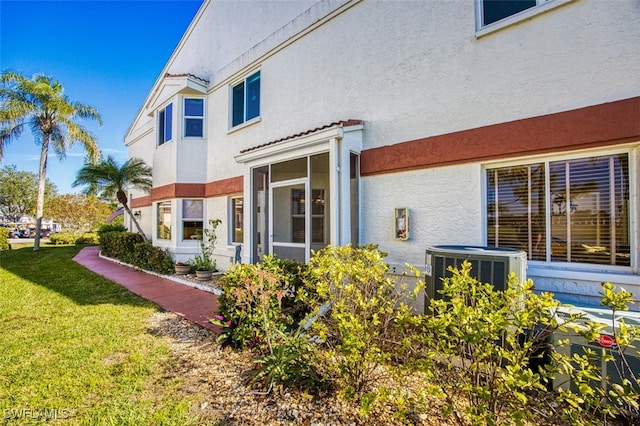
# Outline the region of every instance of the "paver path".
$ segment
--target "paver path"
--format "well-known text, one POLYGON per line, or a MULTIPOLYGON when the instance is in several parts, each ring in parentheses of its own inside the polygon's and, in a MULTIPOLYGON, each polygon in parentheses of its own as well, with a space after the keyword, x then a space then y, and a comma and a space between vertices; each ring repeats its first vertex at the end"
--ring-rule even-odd
POLYGON ((210 323, 209 320, 217 309, 217 296, 212 293, 195 288, 164 278, 136 270, 132 268, 100 257, 98 246, 89 246, 84 248, 72 259, 90 270, 106 278, 123 286, 136 294, 157 304, 164 309, 175 313, 205 328, 218 331, 217 327, 210 323))

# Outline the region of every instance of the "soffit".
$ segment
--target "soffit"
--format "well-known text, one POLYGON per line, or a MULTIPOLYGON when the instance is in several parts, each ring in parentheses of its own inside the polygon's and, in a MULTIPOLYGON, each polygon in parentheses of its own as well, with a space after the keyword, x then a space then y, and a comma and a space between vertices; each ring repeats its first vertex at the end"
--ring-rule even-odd
POLYGON ((158 108, 160 108, 172 98, 178 94, 191 94, 206 95, 209 82, 206 80, 190 74, 171 74, 167 73, 149 98, 147 103, 144 108, 146 114, 152 116, 158 108))

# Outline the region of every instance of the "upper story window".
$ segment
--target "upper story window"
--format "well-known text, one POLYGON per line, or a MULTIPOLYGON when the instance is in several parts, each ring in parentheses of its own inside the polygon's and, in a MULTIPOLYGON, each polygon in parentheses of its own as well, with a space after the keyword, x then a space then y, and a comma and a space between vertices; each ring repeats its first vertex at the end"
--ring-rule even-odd
POLYGON ((565 5, 576 0, 476 0, 476 7, 477 21, 476 36, 479 37, 531 18, 537 15, 565 5))
POLYGON ((530 260, 622 266, 630 267, 631 263, 631 230, 629 155, 617 154, 487 169, 487 245, 520 249, 527 252, 530 260))
POLYGON ((204 107, 204 100, 201 98, 184 98, 184 137, 203 137, 204 107))
POLYGON ((481 26, 485 26, 521 12, 535 6, 540 2, 544 2, 547 0, 480 0, 481 4, 481 14, 482 12, 481 26))
POLYGON ((166 107, 159 111, 158 116, 158 145, 161 145, 172 140, 172 103, 169 103, 166 107))
POLYGON ((231 122, 232 128, 260 116, 260 70, 245 79, 240 83, 231 88, 231 109, 232 113, 231 122))

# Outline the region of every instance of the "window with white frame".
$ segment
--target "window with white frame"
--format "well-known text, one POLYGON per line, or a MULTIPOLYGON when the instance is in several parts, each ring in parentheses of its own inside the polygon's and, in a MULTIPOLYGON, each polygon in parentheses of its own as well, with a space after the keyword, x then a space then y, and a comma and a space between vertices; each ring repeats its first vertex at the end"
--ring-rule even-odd
POLYGON ((478 10, 480 27, 486 26, 534 7, 555 0, 478 0, 478 10))
POLYGON ((184 98, 184 114, 183 125, 184 129, 183 132, 185 137, 203 137, 204 111, 204 99, 200 98, 184 98))
MULTIPOLYGON (((305 243, 305 211, 309 204, 305 198, 305 189, 291 189, 291 206, 292 242, 299 243, 305 243)), ((312 232, 311 239, 312 243, 325 243, 324 229, 325 211, 325 193, 324 189, 313 189, 311 194, 312 232)))
POLYGON ((252 74, 231 88, 231 127, 237 126, 260 116, 260 71, 252 74))
POLYGON ((158 112, 158 121, 157 126, 158 132, 158 145, 161 145, 172 140, 172 103, 169 103, 167 106, 158 112))
POLYGON ((229 222, 231 226, 230 233, 230 242, 240 244, 243 242, 243 236, 244 202, 243 197, 234 197, 230 199, 230 214, 233 216, 229 222))
POLYGON ((486 169, 487 197, 487 241, 490 246, 517 248, 526 251, 530 260, 624 266, 631 266, 630 240, 631 242, 629 154, 616 154, 486 169))
POLYGON ((203 199, 184 199, 182 202, 182 236, 183 240, 201 240, 203 235, 203 222, 204 214, 203 199))
POLYGON ((171 201, 164 201, 157 204, 157 239, 170 240, 171 238, 171 228, 172 216, 171 201))

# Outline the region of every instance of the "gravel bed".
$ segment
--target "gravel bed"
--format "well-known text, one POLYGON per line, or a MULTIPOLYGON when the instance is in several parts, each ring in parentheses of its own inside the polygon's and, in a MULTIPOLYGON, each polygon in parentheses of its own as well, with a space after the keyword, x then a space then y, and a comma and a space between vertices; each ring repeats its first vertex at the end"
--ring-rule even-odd
MULTIPOLYGON (((344 401, 333 396, 319 397, 296 391, 276 389, 266 394, 246 383, 253 366, 251 354, 247 352, 238 352, 221 346, 215 342, 216 334, 168 312, 157 312, 152 316, 149 326, 150 332, 165 339, 172 351, 172 360, 163 377, 180 379, 179 392, 195 399, 192 410, 200 419, 200 424, 215 425, 391 425, 403 424, 394 415, 396 410, 384 404, 375 404, 368 416, 359 415, 359 407, 353 403, 344 401)), ((406 415, 411 425, 444 425, 453 424, 442 420, 437 405, 427 403, 428 411, 414 414, 409 411, 406 415)), ((402 377, 402 383, 405 390, 419 391, 422 383, 414 377, 402 377)))

